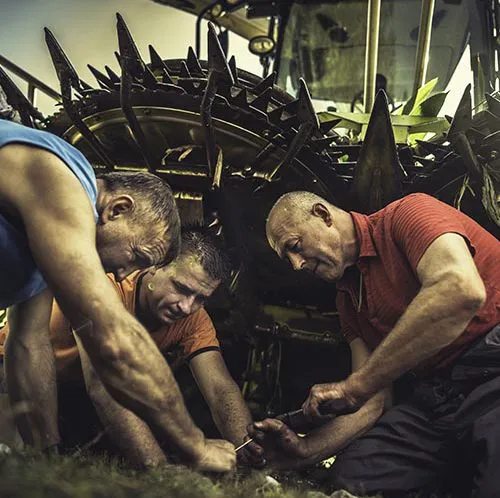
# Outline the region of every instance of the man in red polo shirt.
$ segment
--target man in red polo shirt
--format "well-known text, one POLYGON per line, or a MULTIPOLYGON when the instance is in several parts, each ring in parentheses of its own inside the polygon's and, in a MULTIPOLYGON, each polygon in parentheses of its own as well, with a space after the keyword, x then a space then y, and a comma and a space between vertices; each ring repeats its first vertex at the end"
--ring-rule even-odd
POLYGON ((266 227, 269 243, 281 258, 288 259, 295 270, 308 270, 323 279, 337 283, 337 304, 343 332, 350 345, 352 357, 352 374, 342 382, 313 386, 303 408, 307 417, 327 420, 323 426, 300 439, 286 424, 270 419, 250 425, 249 434, 268 446, 267 460, 274 460, 275 467, 300 467, 317 462, 342 450, 332 468, 333 485, 357 492, 403 495, 407 492, 444 485, 450 470, 460 465, 461 490, 467 497, 473 488, 477 496, 499 496, 500 480, 496 474, 500 459, 500 243, 477 223, 459 211, 425 194, 410 195, 369 216, 341 210, 315 194, 294 191, 280 198, 270 212, 266 227), (330 420, 321 413, 324 402, 337 417, 330 420), (396 406, 390 408, 393 383, 395 388, 396 406))

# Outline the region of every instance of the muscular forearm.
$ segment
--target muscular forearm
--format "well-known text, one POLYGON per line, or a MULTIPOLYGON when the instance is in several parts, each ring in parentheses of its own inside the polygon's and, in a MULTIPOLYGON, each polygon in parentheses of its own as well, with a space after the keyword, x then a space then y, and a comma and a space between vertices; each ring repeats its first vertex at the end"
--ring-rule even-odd
POLYGON ((247 432, 247 426, 253 421, 248 408, 242 397, 241 393, 235 382, 233 384, 219 390, 214 397, 214 401, 209 403, 210 409, 215 423, 224 438, 228 440, 237 446, 242 443, 247 432))
POLYGON ((138 468, 150 468, 166 462, 166 457, 149 428, 145 423, 131 412, 120 405, 108 394, 104 387, 97 379, 93 378, 89 383, 88 390, 100 419, 104 426, 108 435, 121 451, 124 457, 134 466, 138 468))
POLYGON ((367 399, 384 387, 390 384, 405 372, 413 368, 423 361, 431 357, 456 339, 465 329, 480 305, 475 299, 461 298, 455 294, 453 284, 443 280, 428 288, 423 288, 415 298, 392 330, 370 356, 360 369, 352 374, 347 381, 353 392, 363 399, 367 399))
MULTIPOLYGON (((194 462, 201 457, 205 440, 203 434, 195 425, 185 407, 181 393, 170 369, 151 338, 130 316, 130 322, 118 328, 129 332, 119 336, 120 342, 107 342, 103 347, 98 338, 100 331, 93 328, 87 327, 79 333, 85 349, 91 358, 92 365, 109 393, 120 403, 144 419, 160 441, 170 442, 189 462, 194 462), (94 349, 100 346, 99 351, 94 349)), ((113 331, 107 329, 106 333, 113 337, 113 331)), ((129 318, 124 316, 124 321, 129 318)))
POLYGON ((57 421, 57 395, 55 377, 55 362, 52 348, 48 339, 48 331, 39 330, 34 332, 36 343, 30 343, 14 337, 9 337, 6 347, 5 358, 5 364, 9 397, 16 419, 19 431, 25 443, 37 447, 44 448, 59 442, 59 437, 57 421))
POLYGON ((378 393, 372 398, 361 408, 355 413, 348 415, 340 416, 307 434, 304 439, 305 445, 304 457, 300 458, 295 457, 281 461, 278 467, 283 468, 301 468, 313 465, 335 454, 371 428, 382 414, 384 407, 384 401, 386 397, 385 391, 378 393))

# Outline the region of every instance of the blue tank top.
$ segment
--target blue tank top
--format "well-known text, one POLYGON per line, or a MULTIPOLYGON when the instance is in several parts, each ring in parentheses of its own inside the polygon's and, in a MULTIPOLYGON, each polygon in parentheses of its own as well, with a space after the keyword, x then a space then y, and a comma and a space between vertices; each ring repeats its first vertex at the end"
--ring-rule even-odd
MULTIPOLYGON (((47 286, 40 272, 37 268, 29 248, 27 236, 21 224, 3 214, 0 209, 0 308, 5 308, 9 306, 26 300, 44 290, 47 286)), ((90 164, 82 153, 62 139, 50 133, 30 128, 13 122, 0 119, 0 147, 14 143, 26 144, 49 151, 63 161, 77 177, 88 196, 94 209, 94 215, 97 220, 97 214, 95 206, 97 197, 97 186, 94 172, 90 164)))

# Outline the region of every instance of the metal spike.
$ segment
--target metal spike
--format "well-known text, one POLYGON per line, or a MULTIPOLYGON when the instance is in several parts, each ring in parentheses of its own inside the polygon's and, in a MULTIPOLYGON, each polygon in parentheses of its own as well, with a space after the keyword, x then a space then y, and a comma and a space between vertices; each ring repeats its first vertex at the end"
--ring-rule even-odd
POLYGON ((199 77, 204 78, 205 76, 199 61, 191 45, 188 49, 188 53, 186 61, 187 67, 191 75, 195 77, 199 77))
POLYGON ((293 101, 283 105, 269 112, 268 115, 269 121, 275 124, 281 124, 282 120, 283 114, 295 115, 297 111, 299 101, 297 99, 293 101))
POLYGON ((120 53, 123 63, 125 63, 127 67, 127 73, 131 75, 131 77, 137 79, 143 83, 146 87, 154 89, 158 85, 154 75, 146 65, 142 59, 130 32, 122 16, 117 12, 117 29, 120 53))
POLYGON ((208 25, 208 80, 204 91, 200 108, 200 113, 202 122, 209 173, 212 176, 216 170, 217 163, 215 133, 211 114, 213 102, 217 93, 218 86, 222 83, 232 85, 234 81, 232 74, 230 70, 224 53, 220 45, 213 23, 209 22, 208 25))
POLYGON ((118 51, 115 51, 114 54, 120 68, 121 68, 122 64, 122 58, 118 51))
POLYGON ((352 187, 357 209, 361 212, 369 214, 380 209, 403 194, 401 175, 405 173, 399 160, 385 92, 380 89, 376 97, 365 136, 356 165, 352 187))
POLYGON ((23 93, 15 84, 0 65, 0 91, 3 87, 8 104, 13 107, 13 110, 19 112, 22 124, 31 127, 35 127, 34 119, 42 121, 46 119, 43 114, 37 109, 33 105, 23 93))
POLYGON ((238 73, 238 69, 237 69, 235 56, 234 55, 229 59, 228 64, 230 69, 233 76, 234 82, 234 83, 237 87, 239 84, 238 73))
POLYGON ((268 88, 265 90, 254 99, 250 104, 252 107, 267 113, 267 108, 272 96, 272 88, 268 88))
POLYGON ((90 71, 93 75, 101 87, 101 88, 108 89, 113 89, 113 84, 111 80, 105 75, 88 63, 87 66, 90 71))
MULTIPOLYGON (((313 139, 311 142, 311 148, 315 151, 320 152, 320 151, 329 149, 332 142, 335 142, 338 137, 338 136, 334 135, 330 136, 318 139, 313 139)), ((339 155, 343 155, 343 152, 340 152, 339 155)))
POLYGON ((432 142, 427 142, 424 140, 417 140, 418 145, 426 152, 429 154, 432 154, 436 156, 443 153, 448 153, 449 146, 440 144, 436 144, 432 142))
POLYGON ((472 113, 471 90, 471 85, 468 84, 460 101, 447 135, 450 141, 455 136, 460 133, 465 133, 472 125, 472 113))
POLYGON ((322 134, 326 134, 332 130, 341 120, 342 119, 333 119, 328 121, 324 121, 320 123, 320 131, 322 134))
POLYGON ((101 161, 109 168, 113 168, 113 163, 107 154, 105 148, 84 122, 76 109, 72 101, 72 88, 80 92, 85 91, 88 85, 82 83, 73 67, 55 38, 48 28, 44 28, 46 41, 61 87, 61 93, 63 106, 68 116, 78 130, 87 141, 96 154, 99 156, 101 161))
POLYGON ((69 83, 73 89, 80 91, 83 90, 77 73, 53 34, 47 27, 44 28, 45 36, 45 40, 58 77, 59 81, 64 81, 69 83))
POLYGON ((301 78, 299 82, 300 86, 299 91, 299 97, 296 102, 297 110, 304 119, 300 124, 298 130, 289 147, 285 157, 270 173, 266 174, 266 179, 270 181, 274 180, 280 169, 285 168, 295 159, 307 141, 315 131, 319 130, 319 124, 317 116, 314 111, 305 80, 301 78), (312 114, 310 111, 312 108, 312 114))
POLYGON ((473 183, 472 187, 477 189, 479 193, 483 183, 483 177, 482 168, 466 134, 472 127, 472 113, 471 90, 471 86, 469 83, 461 99, 447 135, 448 140, 450 141, 455 151, 460 155, 462 160, 473 183))
POLYGON ((219 83, 223 82, 232 85, 235 83, 232 73, 230 69, 224 52, 222 49, 213 23, 209 22, 208 25, 208 68, 209 72, 216 72, 218 81, 219 83))
POLYGON ((319 130, 319 120, 313 106, 312 100, 305 81, 301 78, 299 82, 300 83, 297 102, 297 108, 296 113, 300 121, 303 122, 309 121, 313 123, 314 130, 317 131, 319 130))
POLYGON ((133 80, 131 75, 128 71, 128 64, 124 63, 122 66, 122 70, 120 92, 120 102, 122 110, 128 122, 133 138, 138 146, 147 166, 149 172, 154 172, 156 162, 152 154, 144 133, 136 116, 131 103, 131 92, 133 84, 133 80))
POLYGON ((248 108, 247 89, 243 88, 231 99, 231 103, 241 108, 248 108))
POLYGON ((118 84, 120 83, 120 79, 119 77, 109 66, 105 65, 105 69, 107 73, 109 78, 113 84, 118 84))
POLYGON ((264 79, 255 86, 253 87, 252 92, 258 94, 258 95, 268 88, 273 88, 274 85, 276 80, 276 72, 273 72, 270 74, 264 79))
POLYGON ((183 59, 180 63, 180 67, 179 74, 181 78, 191 79, 192 76, 184 60, 183 59))
POLYGON ((251 163, 246 166, 243 171, 244 175, 250 176, 255 168, 260 167, 263 162, 274 152, 278 149, 277 139, 280 134, 278 134, 271 138, 268 144, 260 150, 251 163))
POLYGON ((89 84, 83 80, 80 79, 80 84, 82 89, 81 93, 85 92, 83 91, 94 90, 94 87, 93 87, 89 84))
POLYGON ((485 95, 486 101, 488 104, 488 110, 497 117, 500 118, 500 99, 496 98, 494 95, 486 93, 485 95))
POLYGON ((159 55, 152 45, 149 45, 149 51, 151 64, 151 68, 153 71, 157 71, 161 73, 163 83, 170 84, 175 84, 169 72, 168 68, 166 64, 159 55))

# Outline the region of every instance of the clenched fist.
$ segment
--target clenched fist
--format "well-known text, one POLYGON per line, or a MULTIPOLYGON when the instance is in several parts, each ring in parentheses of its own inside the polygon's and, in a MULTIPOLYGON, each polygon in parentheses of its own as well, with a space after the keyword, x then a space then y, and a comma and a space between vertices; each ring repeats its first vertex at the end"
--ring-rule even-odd
POLYGON ((207 439, 203 448, 200 452, 200 457, 194 464, 194 469, 201 471, 216 472, 221 473, 228 472, 235 469, 236 464, 236 455, 234 445, 225 440, 215 439, 207 439))
POLYGON ((300 460, 307 457, 307 444, 305 438, 300 437, 282 421, 275 419, 266 419, 259 422, 255 422, 248 426, 248 434, 256 440, 264 449, 264 455, 266 463, 273 468, 290 468, 300 460))
POLYGON ((336 415, 343 415, 355 412, 362 406, 365 400, 359 399, 351 393, 347 385, 347 381, 336 383, 315 384, 311 389, 308 397, 305 401, 302 406, 304 413, 308 419, 313 420, 323 419, 324 420, 336 415))

